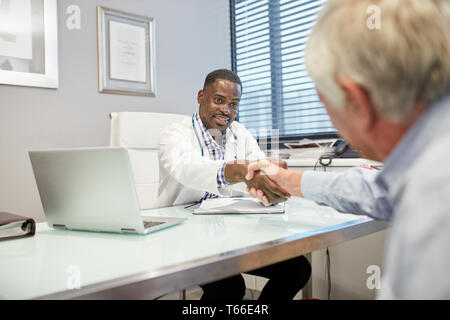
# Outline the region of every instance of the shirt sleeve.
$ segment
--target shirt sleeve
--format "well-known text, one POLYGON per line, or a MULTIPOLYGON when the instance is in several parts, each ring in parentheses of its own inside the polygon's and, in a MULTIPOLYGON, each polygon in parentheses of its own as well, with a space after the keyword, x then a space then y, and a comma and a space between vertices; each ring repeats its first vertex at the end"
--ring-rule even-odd
POLYGON ((302 176, 301 185, 301 191, 304 197, 320 204, 328 205, 341 212, 365 215, 381 220, 390 220, 392 212, 392 206, 388 199, 386 191, 379 186, 375 181, 378 171, 359 167, 355 167, 342 172, 327 172, 305 171, 302 176))
POLYGON ((220 195, 225 196, 231 196, 233 190, 232 185, 225 180, 224 170, 227 163, 225 160, 217 172, 217 181, 218 189, 220 193, 220 195))
POLYGON ((228 183, 225 179, 224 173, 225 167, 227 163, 225 160, 219 169, 217 173, 217 178, 218 188, 226 187, 232 185, 228 183))

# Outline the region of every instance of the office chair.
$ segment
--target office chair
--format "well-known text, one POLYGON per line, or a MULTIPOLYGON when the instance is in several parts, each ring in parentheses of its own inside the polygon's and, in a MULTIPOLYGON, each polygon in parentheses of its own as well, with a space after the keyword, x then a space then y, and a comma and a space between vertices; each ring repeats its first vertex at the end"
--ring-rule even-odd
MULTIPOLYGON (((159 184, 159 163, 158 158, 159 140, 159 136, 162 130, 173 122, 179 122, 188 117, 184 115, 164 113, 136 112, 114 112, 110 114, 111 123, 110 136, 110 145, 123 147, 128 150, 131 165, 136 186, 136 190, 141 210, 155 208, 159 184)), ((180 292, 180 299, 186 300, 186 291, 185 289, 180 292)))
POLYGON ((162 130, 173 122, 179 122, 188 117, 184 115, 164 113, 136 112, 114 112, 110 114, 111 123, 110 138, 110 145, 123 147, 128 150, 131 165, 134 176, 135 184, 141 210, 155 208, 159 184, 159 164, 158 157, 159 141, 159 136, 162 130))

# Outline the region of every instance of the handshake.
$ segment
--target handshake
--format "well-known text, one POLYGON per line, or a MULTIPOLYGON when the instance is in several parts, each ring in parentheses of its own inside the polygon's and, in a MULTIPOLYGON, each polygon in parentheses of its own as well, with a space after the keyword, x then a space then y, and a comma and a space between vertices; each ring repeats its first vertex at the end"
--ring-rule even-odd
POLYGON ((300 190, 301 171, 288 171, 286 162, 278 159, 267 158, 269 159, 252 162, 250 161, 237 161, 227 164, 225 168, 225 179, 230 183, 245 182, 250 196, 256 198, 266 206, 286 201, 291 195, 298 196, 302 196, 300 190))

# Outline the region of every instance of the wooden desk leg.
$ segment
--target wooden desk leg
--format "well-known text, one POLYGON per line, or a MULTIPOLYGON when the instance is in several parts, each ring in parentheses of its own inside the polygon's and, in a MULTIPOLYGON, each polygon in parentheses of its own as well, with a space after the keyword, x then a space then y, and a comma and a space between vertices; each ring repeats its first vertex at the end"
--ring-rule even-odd
MULTIPOLYGON (((305 286, 302 290, 302 298, 305 299, 312 299, 313 297, 312 278, 312 271, 311 274, 310 278, 305 286)), ((307 258, 311 265, 311 268, 313 268, 312 265, 312 253, 307 253, 309 254, 305 254, 306 259, 307 258)))

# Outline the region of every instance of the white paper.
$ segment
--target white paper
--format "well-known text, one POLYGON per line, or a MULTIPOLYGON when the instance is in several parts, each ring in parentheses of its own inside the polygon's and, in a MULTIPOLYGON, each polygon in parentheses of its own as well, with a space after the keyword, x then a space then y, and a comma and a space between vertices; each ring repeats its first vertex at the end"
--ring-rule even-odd
POLYGON ((146 28, 113 21, 109 21, 110 61, 110 78, 113 79, 123 80, 139 82, 146 82, 147 67, 146 52, 146 28))
POLYGON ((31 20, 31 5, 30 0, 0 0, 0 56, 4 56, 25 59, 32 59, 32 43, 31 20))
POLYGON ((261 204, 258 200, 251 198, 216 198, 212 199, 207 199, 202 202, 199 208, 194 211, 194 214, 217 214, 240 213, 264 214, 267 213, 283 213, 285 210, 285 204, 283 203, 267 207, 261 204))

